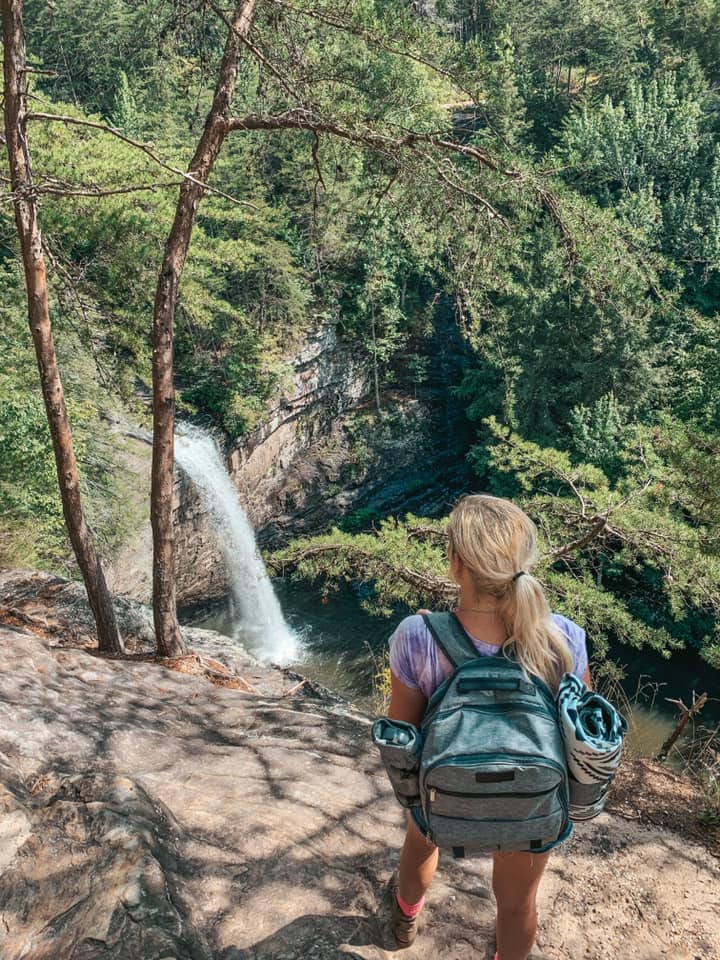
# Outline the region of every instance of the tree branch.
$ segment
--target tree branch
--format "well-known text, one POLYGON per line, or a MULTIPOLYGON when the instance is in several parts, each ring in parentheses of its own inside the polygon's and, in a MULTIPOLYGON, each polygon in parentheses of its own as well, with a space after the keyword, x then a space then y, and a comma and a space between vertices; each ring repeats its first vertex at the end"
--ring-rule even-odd
POLYGON ((436 133, 430 133, 411 131, 399 137, 390 137, 368 128, 358 131, 343 127, 331 120, 323 120, 304 108, 296 108, 279 115, 250 114, 243 117, 232 117, 227 120, 227 131, 245 130, 249 131, 262 130, 269 131, 295 129, 321 133, 328 133, 351 142, 393 153, 402 148, 412 148, 422 143, 474 160, 480 167, 499 173, 508 179, 519 181, 524 177, 521 171, 503 168, 488 154, 472 145, 441 137, 436 133))
POLYGON ((303 104, 302 98, 298 96, 297 90, 293 88, 290 79, 286 77, 269 61, 260 48, 241 32, 236 30, 227 16, 212 1, 208 0, 208 6, 216 15, 237 38, 268 71, 274 77, 293 100, 303 104))
MULTIPOLYGON (((130 185, 118 187, 103 186, 92 184, 73 184, 54 178, 45 177, 42 182, 34 185, 33 190, 34 195, 74 196, 101 197, 138 192, 155 192, 156 190, 177 187, 181 181, 176 180, 170 181, 161 181, 145 184, 130 185)), ((6 177, 0 177, 2 182, 10 182, 6 177)))
POLYGON ((192 173, 183 171, 164 160, 145 144, 130 138, 117 129, 107 124, 64 115, 32 111, 26 114, 27 120, 43 120, 87 127, 106 132, 141 151, 161 167, 194 184, 205 190, 221 197, 236 205, 245 206, 255 209, 258 208, 249 201, 239 200, 212 186, 194 177, 192 173))
POLYGON ((557 560, 581 549, 598 537, 606 527, 608 522, 608 516, 590 518, 597 522, 581 537, 551 551, 550 558, 553 561, 557 560))
POLYGON ((295 567, 306 560, 327 554, 342 553, 354 564, 353 569, 355 574, 363 572, 371 577, 374 570, 379 570, 417 589, 427 596, 437 601, 447 602, 457 598, 458 588, 456 583, 424 571, 420 571, 404 566, 398 566, 371 553, 353 544, 345 543, 332 543, 315 545, 297 550, 291 555, 276 561, 271 560, 270 564, 283 570, 289 566, 295 567))
POLYGON ((457 87, 461 91, 472 98, 475 103, 475 95, 473 91, 467 89, 460 79, 449 70, 437 64, 420 54, 414 53, 405 47, 392 45, 383 38, 367 30, 360 28, 338 16, 331 14, 309 9, 302 9, 284 0, 269 0, 274 5, 282 9, 316 21, 361 38, 367 43, 394 55, 406 58, 425 66, 439 75, 451 80, 457 87))

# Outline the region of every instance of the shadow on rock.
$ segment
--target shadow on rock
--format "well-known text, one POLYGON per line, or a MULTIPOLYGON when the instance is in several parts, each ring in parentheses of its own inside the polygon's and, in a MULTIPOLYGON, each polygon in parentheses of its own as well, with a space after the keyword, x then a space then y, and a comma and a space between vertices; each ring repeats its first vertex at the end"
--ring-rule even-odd
POLYGON ((291 960, 336 960, 339 956, 364 960, 368 955, 364 948, 370 948, 375 956, 378 948, 385 951, 394 951, 398 949, 392 936, 385 911, 379 910, 375 917, 347 916, 331 917, 320 915, 307 915, 299 917, 261 941, 249 947, 229 947, 218 955, 218 960, 291 960))

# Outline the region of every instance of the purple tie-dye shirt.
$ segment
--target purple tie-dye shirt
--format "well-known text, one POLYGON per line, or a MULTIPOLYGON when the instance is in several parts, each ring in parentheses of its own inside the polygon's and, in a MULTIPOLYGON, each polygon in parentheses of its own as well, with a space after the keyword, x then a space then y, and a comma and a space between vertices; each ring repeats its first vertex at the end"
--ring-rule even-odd
MULTIPOLYGON (((452 666, 438 648, 421 615, 414 615, 404 618, 390 638, 390 666, 393 673, 405 686, 420 690, 428 700, 452 670, 452 666)), ((558 614, 553 614, 553 619, 567 639, 573 661, 573 673, 582 680, 588 665, 585 631, 574 622, 558 614)), ((498 653, 500 647, 483 642, 468 634, 479 654, 483 656, 492 656, 498 653)))

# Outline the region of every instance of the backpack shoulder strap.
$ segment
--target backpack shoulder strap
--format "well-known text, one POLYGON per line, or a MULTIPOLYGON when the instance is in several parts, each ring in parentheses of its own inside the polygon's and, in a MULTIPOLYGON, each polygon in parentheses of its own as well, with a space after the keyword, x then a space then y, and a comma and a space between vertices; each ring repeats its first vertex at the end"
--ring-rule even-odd
POLYGON ((441 612, 437 613, 423 614, 423 619, 439 648, 455 669, 468 661, 477 659, 480 655, 454 613, 441 612))

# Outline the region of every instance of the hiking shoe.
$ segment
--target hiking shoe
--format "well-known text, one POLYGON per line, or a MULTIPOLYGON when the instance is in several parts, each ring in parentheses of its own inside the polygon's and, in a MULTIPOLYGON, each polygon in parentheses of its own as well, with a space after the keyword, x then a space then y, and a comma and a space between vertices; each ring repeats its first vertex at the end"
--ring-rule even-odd
POLYGON ((401 909, 397 901, 397 885, 393 884, 390 889, 391 897, 391 918, 393 935, 398 946, 404 949, 412 945, 417 936, 418 928, 419 914, 409 918, 401 909))

